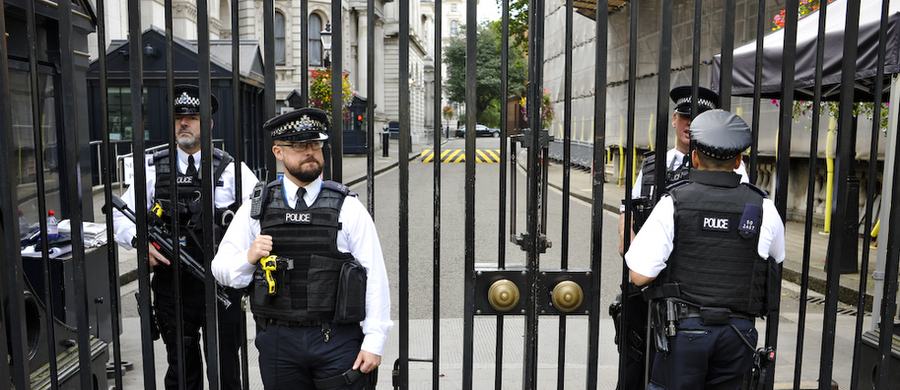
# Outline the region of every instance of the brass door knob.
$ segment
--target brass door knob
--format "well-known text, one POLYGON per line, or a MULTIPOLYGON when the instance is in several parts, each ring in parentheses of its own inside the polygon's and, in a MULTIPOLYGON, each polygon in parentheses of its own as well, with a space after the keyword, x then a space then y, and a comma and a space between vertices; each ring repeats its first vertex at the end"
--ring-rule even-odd
POLYGON ((507 279, 502 279, 494 282, 489 289, 488 294, 488 301, 493 308, 499 311, 507 311, 513 308, 518 304, 519 298, 519 291, 515 283, 507 279))
POLYGON ((576 283, 569 280, 561 282, 555 286, 552 292, 551 297, 554 307, 564 312, 570 312, 580 307, 584 298, 582 288, 576 283))

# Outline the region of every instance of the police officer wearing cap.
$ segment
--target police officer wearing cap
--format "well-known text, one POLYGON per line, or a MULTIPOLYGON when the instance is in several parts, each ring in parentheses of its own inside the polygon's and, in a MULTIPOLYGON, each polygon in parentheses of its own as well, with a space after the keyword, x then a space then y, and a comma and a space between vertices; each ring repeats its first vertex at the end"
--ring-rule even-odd
MULTIPOLYGON (((672 88, 669 95, 675 105, 671 123, 676 135, 675 147, 666 152, 666 171, 665 186, 671 185, 678 181, 687 179, 690 173, 691 165, 689 154, 691 139, 691 119, 698 114, 717 108, 720 96, 707 88, 699 87, 698 92, 697 107, 698 113, 691 115, 692 93, 689 85, 672 88)), ((621 346, 621 350, 628 355, 625 361, 626 367, 625 382, 617 388, 624 390, 644 389, 644 366, 646 362, 645 328, 647 323, 647 304, 639 295, 637 289, 630 286, 626 295, 629 303, 629 309, 627 313, 628 333, 625 337, 617 334, 617 343, 621 346)), ((646 153, 632 191, 632 239, 652 210, 656 183, 655 166, 655 152, 651 151, 646 153)), ((624 255, 624 241, 625 209, 624 200, 620 210, 619 228, 620 240, 619 254, 624 255)), ((611 308, 611 314, 619 322, 621 294, 611 308)), ((741 175, 741 182, 749 182, 743 162, 735 172, 741 175)), ((652 348, 648 359, 652 361, 652 348)))
POLYGON ((223 240, 212 266, 212 272, 220 283, 238 288, 249 286, 251 307, 257 326, 256 345, 258 349, 261 375, 265 389, 362 389, 365 383, 362 376, 380 365, 387 333, 393 326, 390 316, 390 293, 381 247, 373 220, 361 202, 342 184, 320 179, 324 164, 322 148, 326 146, 330 126, 325 111, 313 108, 304 108, 272 118, 264 124, 264 131, 270 131, 274 140, 273 153, 284 166, 284 178, 256 187, 251 202, 241 206, 223 240))
POLYGON ((697 116, 691 126, 691 137, 695 145, 691 157, 695 170, 691 172, 690 179, 671 186, 656 206, 625 256, 632 281, 640 287, 653 282, 644 294, 651 299, 652 319, 657 351, 653 365, 649 389, 699 389, 704 388, 739 389, 744 374, 750 371, 758 336, 754 323, 755 318, 763 315, 778 297, 766 296, 767 282, 780 284, 780 278, 767 278, 767 271, 785 258, 783 223, 772 201, 766 198, 765 192, 749 184, 740 182, 740 176, 733 171, 741 165, 741 154, 751 143, 750 129, 739 117, 723 110, 711 110, 697 116))
MULTIPOLYGON (((147 209, 151 211, 157 204, 162 210, 162 220, 168 227, 174 214, 178 213, 181 250, 201 263, 204 258, 202 250, 202 202, 211 201, 202 197, 202 181, 200 162, 201 141, 200 110, 201 104, 211 104, 211 114, 218 110, 218 101, 212 94, 209 99, 201 99, 197 85, 176 85, 174 89, 175 133, 178 155, 173 159, 166 148, 145 159, 147 209), (170 179, 172 169, 177 169, 177 194, 171 194, 170 179)), ((168 369, 165 378, 166 389, 177 389, 180 382, 184 383, 186 389, 200 389, 204 388, 200 330, 206 327, 206 304, 204 283, 185 272, 181 273, 181 295, 183 307, 183 324, 176 324, 176 304, 174 300, 174 277, 170 259, 165 258, 150 242, 149 247, 149 262, 155 272, 151 284, 156 321, 167 352, 168 369), (181 325, 184 334, 185 378, 178 378, 177 329, 181 325)), ((240 304, 233 304, 227 310, 219 303, 219 356, 222 389, 237 389, 241 387, 239 357, 241 343, 240 304)), ((213 149, 213 171, 215 212, 214 221, 215 238, 220 239, 237 207, 234 159, 223 150, 213 149)), ((120 245, 129 250, 137 243, 135 225, 117 210, 114 214, 115 238, 120 245)), ((242 200, 247 201, 258 180, 250 169, 242 162, 242 200)), ((121 197, 132 211, 135 205, 134 185, 121 197)), ((239 302, 242 294, 236 289, 227 289, 226 293, 232 302, 239 302)), ((215 124, 210 118, 210 129, 215 124)))

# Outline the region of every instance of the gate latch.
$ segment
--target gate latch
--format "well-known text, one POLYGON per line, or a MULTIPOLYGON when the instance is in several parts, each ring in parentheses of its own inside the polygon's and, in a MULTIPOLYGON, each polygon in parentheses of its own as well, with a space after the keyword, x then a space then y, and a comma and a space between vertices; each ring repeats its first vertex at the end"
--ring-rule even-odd
MULTIPOLYGON (((523 129, 521 134, 514 135, 510 137, 515 141, 520 143, 521 147, 526 148, 530 148, 532 144, 533 133, 531 129, 523 129)), ((543 129, 540 133, 540 147, 544 149, 548 148, 550 142, 554 141, 554 137, 550 135, 548 129, 543 129)))
MULTIPOLYGON (((523 251, 528 251, 532 250, 532 241, 528 232, 518 235, 515 239, 515 243, 520 246, 523 251)), ((537 249, 539 253, 546 253, 547 248, 552 248, 552 242, 548 240, 545 234, 540 233, 538 237, 538 247, 537 249)))

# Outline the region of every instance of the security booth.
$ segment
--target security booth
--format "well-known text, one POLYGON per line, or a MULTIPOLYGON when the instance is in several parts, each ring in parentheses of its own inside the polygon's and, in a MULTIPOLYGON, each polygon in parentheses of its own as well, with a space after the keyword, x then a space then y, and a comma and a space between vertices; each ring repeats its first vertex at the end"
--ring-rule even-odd
POLYGON ((107 269, 106 245, 94 246, 69 238, 81 236, 82 228, 70 231, 61 226, 58 237, 47 234, 49 213, 58 221, 91 221, 94 217, 93 202, 72 201, 91 194, 90 157, 78 151, 87 149, 90 139, 86 100, 77 98, 86 94, 85 74, 88 67, 88 35, 96 30, 97 20, 91 3, 83 0, 55 1, 7 0, 0 11, 0 31, 5 32, 5 43, 0 45, 4 57, 0 65, 0 102, 3 140, 0 144, 1 164, 7 167, 0 174, 0 186, 3 190, 0 206, 0 247, 4 248, 0 297, 4 331, 0 333, 0 342, 8 347, 8 386, 38 388, 80 388, 86 383, 106 388, 106 364, 108 357, 108 333, 109 305, 87 303, 108 301, 110 289, 106 281, 107 269))
POLYGON ((367 122, 366 117, 367 99, 355 93, 353 99, 349 107, 350 118, 350 122, 349 126, 345 127, 343 131, 343 154, 366 154, 366 150, 367 130, 366 126, 367 122))
MULTIPOLYGON (((167 117, 166 96, 166 69, 165 32, 157 27, 151 27, 142 34, 142 52, 137 54, 143 56, 143 98, 144 138, 149 148, 166 144, 173 129, 173 125, 157 119, 167 117)), ((241 102, 242 132, 245 136, 243 149, 247 153, 243 161, 257 174, 265 165, 265 151, 261 130, 263 115, 264 68, 258 42, 254 40, 242 40, 240 44, 240 80, 241 102)), ((131 141, 135 132, 131 125, 130 87, 129 42, 119 40, 111 43, 107 51, 109 117, 109 134, 113 149, 111 166, 117 166, 116 156, 123 156, 131 153, 131 141)), ((213 120, 212 137, 216 147, 234 154, 233 138, 234 126, 232 113, 234 109, 231 55, 232 47, 231 40, 210 41, 211 90, 220 103, 220 110, 211 116, 213 120)), ((174 37, 175 84, 197 84, 198 74, 198 55, 196 42, 174 37)), ((94 162, 99 160, 99 144, 101 127, 99 64, 97 59, 91 63, 87 73, 91 130, 91 138, 95 146, 90 149, 94 162)), ((100 184, 98 167, 94 166, 92 173, 93 183, 100 184)), ((115 178, 119 181, 127 178, 115 178)))

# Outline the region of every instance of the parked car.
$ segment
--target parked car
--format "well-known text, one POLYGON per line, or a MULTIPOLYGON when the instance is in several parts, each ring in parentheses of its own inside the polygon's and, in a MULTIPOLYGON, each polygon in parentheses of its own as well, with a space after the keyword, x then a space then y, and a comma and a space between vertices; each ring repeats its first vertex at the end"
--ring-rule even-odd
MULTIPOLYGON (((476 137, 491 137, 498 138, 500 135, 500 130, 487 127, 486 125, 476 124, 476 137)), ((460 138, 465 137, 466 130, 464 127, 456 130, 455 136, 460 138)))

